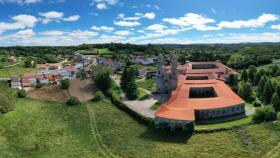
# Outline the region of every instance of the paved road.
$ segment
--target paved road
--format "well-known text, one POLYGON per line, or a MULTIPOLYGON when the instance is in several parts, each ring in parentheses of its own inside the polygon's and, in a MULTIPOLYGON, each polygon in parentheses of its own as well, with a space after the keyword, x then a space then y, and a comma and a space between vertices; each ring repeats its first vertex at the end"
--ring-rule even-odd
MULTIPOLYGON (((131 101, 131 100, 126 99, 124 94, 122 91, 121 94, 122 98, 124 98, 123 100, 124 104, 126 104, 129 108, 145 117, 152 118, 154 119, 154 116, 155 110, 150 109, 150 107, 156 103, 156 102, 164 100, 165 97, 166 99, 166 95, 157 95, 151 94, 151 92, 145 89, 142 90, 145 90, 149 95, 150 93, 150 97, 142 101, 136 100, 131 101)), ((112 76, 113 80, 115 81, 118 86, 120 86, 120 80, 116 77, 112 76)))

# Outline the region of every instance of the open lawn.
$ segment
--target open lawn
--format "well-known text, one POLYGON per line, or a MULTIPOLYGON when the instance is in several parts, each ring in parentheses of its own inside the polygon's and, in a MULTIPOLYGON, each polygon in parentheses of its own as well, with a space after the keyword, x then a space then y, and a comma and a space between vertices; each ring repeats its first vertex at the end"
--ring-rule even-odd
POLYGON ((140 88, 138 88, 138 95, 137 99, 141 101, 142 100, 144 100, 149 97, 149 94, 144 90, 140 88))
POLYGON ((138 87, 141 88, 146 89, 150 91, 156 90, 155 89, 155 80, 151 79, 144 79, 146 80, 141 80, 137 82, 136 82, 138 87))
POLYGON ((100 53, 98 54, 103 54, 103 55, 107 54, 111 54, 112 52, 107 48, 104 48, 100 49, 95 49, 100 53))
POLYGON ((12 75, 20 75, 26 72, 34 72, 38 69, 34 68, 25 68, 21 66, 13 66, 15 67, 4 68, 0 69, 0 77, 10 77, 12 75))
POLYGON ((249 126, 233 131, 229 131, 206 134, 196 134, 189 138, 179 135, 160 132, 139 123, 123 112, 118 109, 107 101, 97 102, 90 102, 79 106, 69 107, 63 104, 26 99, 22 99, 17 102, 15 110, 0 117, 0 157, 63 157, 67 158, 88 157, 133 157, 137 158, 164 157, 172 158, 189 157, 213 157, 217 158, 232 157, 251 157, 253 158, 262 157, 279 143, 280 139, 280 123, 267 123, 249 126))

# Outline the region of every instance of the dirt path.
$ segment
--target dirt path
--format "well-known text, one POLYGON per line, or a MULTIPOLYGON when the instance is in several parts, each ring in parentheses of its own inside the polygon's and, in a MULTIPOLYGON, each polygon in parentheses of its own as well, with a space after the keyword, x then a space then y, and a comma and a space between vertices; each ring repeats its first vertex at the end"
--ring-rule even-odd
POLYGON ((265 155, 264 154, 264 158, 279 158, 280 154, 280 143, 276 146, 265 155))
POLYGON ((82 102, 88 101, 94 98, 94 94, 95 88, 94 83, 92 79, 86 79, 82 80, 76 79, 69 79, 70 85, 69 89, 68 89, 70 96, 74 96, 76 97, 82 102))
POLYGON ((94 114, 93 107, 92 107, 87 104, 87 109, 89 113, 90 120, 91 132, 98 146, 101 151, 101 152, 104 156, 104 157, 108 158, 107 157, 111 158, 110 157, 116 158, 118 157, 114 155, 108 148, 104 143, 101 136, 98 131, 98 129, 96 125, 96 120, 94 114))

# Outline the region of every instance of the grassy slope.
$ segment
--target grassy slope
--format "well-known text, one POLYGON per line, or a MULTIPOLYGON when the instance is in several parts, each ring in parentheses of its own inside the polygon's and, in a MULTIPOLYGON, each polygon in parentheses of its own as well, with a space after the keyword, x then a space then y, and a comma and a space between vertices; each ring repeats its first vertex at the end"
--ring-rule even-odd
POLYGON ((6 68, 4 68, 0 69, 0 77, 10 77, 11 75, 15 75, 22 74, 26 72, 34 72, 38 69, 34 68, 25 68, 24 65, 24 60, 26 60, 22 57, 20 57, 18 62, 20 62, 20 64, 12 67, 6 68))
POLYGON ((73 107, 68 107, 62 104, 50 102, 45 102, 23 99, 18 102, 15 110, 5 115, 0 118, 0 128, 5 128, 5 133, 0 136, 0 157, 53 157, 102 157, 102 153, 107 154, 113 154, 122 157, 187 157, 218 157, 258 157, 263 155, 275 146, 280 140, 280 124, 269 123, 250 126, 241 130, 247 132, 249 136, 248 140, 254 145, 247 145, 242 139, 242 135, 237 132, 231 131, 208 134, 198 134, 193 136, 187 141, 183 138, 177 138, 159 133, 145 126, 138 123, 126 114, 120 111, 108 102, 89 103, 89 106, 92 111, 94 117, 92 124, 94 129, 92 134, 91 129, 88 111, 85 105, 73 107))

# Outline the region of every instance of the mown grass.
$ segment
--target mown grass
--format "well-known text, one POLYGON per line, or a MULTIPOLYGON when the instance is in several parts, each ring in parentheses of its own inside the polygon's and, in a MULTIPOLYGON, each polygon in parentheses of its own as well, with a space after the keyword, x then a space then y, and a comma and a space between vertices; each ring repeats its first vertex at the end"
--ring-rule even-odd
POLYGON ((107 54, 111 54, 112 52, 107 48, 100 48, 102 49, 98 49, 96 50, 100 53, 98 54, 105 54, 103 55, 107 54))
POLYGON ((138 88, 138 94, 137 99, 141 101, 146 99, 150 96, 149 95, 145 90, 138 88))
POLYGON ((0 137, 0 157, 63 157, 67 158, 78 157, 103 157, 110 154, 116 155, 118 157, 133 157, 137 158, 164 157, 172 158, 189 157, 213 157, 217 158, 232 157, 261 157, 279 143, 280 139, 280 123, 269 123, 253 125, 239 129, 240 132, 232 130, 228 131, 206 134, 196 134, 191 137, 180 137, 175 134, 169 134, 158 131, 139 123, 128 115, 112 105, 108 101, 92 102, 87 103, 80 106, 69 107, 63 104, 51 102, 38 101, 27 99, 22 99, 17 102, 15 110, 6 114, 0 118, 0 128, 6 130, 0 137), (88 109, 92 110, 89 116, 88 109), (247 134, 244 140, 243 133, 247 134))
POLYGON ((240 126, 245 125, 251 123, 252 118, 253 117, 250 116, 240 119, 226 122, 222 123, 209 124, 201 125, 195 125, 195 129, 198 130, 211 130, 223 128, 230 128, 236 126, 240 126))
POLYGON ((4 68, 0 69, 0 77, 11 77, 13 75, 21 75, 27 72, 34 72, 38 69, 34 68, 25 68, 21 66, 16 66, 12 67, 4 68))
POLYGON ((155 110, 156 110, 160 107, 161 103, 157 102, 151 106, 150 109, 155 110))
POLYGON ((155 88, 155 80, 151 79, 144 79, 146 80, 142 80, 138 82, 136 82, 138 87, 141 88, 146 89, 150 91, 153 91, 155 88))

